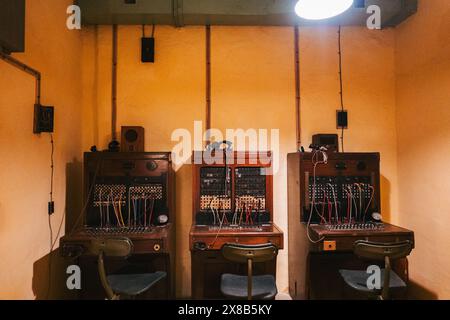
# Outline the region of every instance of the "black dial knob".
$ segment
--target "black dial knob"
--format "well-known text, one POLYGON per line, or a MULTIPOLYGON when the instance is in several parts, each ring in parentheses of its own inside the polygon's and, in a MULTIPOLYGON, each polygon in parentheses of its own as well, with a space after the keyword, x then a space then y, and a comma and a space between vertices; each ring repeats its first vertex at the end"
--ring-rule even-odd
POLYGON ((365 162, 363 161, 359 161, 357 164, 357 168, 360 172, 361 171, 365 170, 367 166, 365 162))
POLYGON ((149 171, 153 171, 157 169, 158 166, 156 162, 152 160, 151 160, 146 163, 146 167, 149 171))

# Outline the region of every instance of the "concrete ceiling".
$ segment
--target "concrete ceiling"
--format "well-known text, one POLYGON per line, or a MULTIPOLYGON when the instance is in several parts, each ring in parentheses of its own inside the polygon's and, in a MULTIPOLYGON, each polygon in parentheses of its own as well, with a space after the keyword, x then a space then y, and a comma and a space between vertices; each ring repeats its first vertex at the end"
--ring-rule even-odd
POLYGON ((302 19, 295 15, 294 10, 297 0, 94 0, 79 0, 75 2, 81 7, 83 24, 119 24, 126 25, 155 24, 174 25, 179 27, 187 25, 236 25, 277 26, 298 25, 303 26, 326 25, 365 25, 369 14, 365 12, 367 7, 371 5, 378 5, 381 9, 382 27, 392 27, 399 24, 417 11, 418 0, 355 0, 353 7, 340 16, 321 21, 311 21, 302 19))

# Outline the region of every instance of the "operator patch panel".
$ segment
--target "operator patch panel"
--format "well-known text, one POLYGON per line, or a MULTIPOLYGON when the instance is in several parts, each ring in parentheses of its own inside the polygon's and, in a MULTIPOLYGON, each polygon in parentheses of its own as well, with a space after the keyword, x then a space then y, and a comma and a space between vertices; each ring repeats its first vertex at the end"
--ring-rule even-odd
POLYGON ((202 211, 206 211, 212 209, 210 208, 218 209, 231 210, 231 198, 227 196, 219 195, 201 195, 200 198, 200 208, 202 211))
POLYGON ((133 186, 129 188, 129 198, 132 199, 162 199, 163 197, 163 185, 159 184, 149 184, 151 185, 147 185, 133 186))
POLYGON ((200 189, 201 195, 226 196, 231 196, 231 169, 223 167, 202 167, 200 174, 200 189))
POLYGON ((116 201, 123 205, 126 203, 126 185, 122 184, 96 184, 94 190, 94 198, 93 205, 96 207, 111 201, 116 201))
POLYGON ((92 228, 96 230, 106 229, 113 233, 115 228, 119 232, 126 232, 130 230, 146 230, 156 226, 163 225, 169 222, 169 203, 171 190, 168 189, 168 181, 170 158, 165 154, 139 153, 116 153, 112 154, 104 153, 85 153, 85 170, 86 174, 85 194, 87 198, 87 204, 84 222, 85 228, 92 228))
POLYGON ((232 206, 231 199, 231 168, 219 167, 202 167, 200 171, 200 211, 207 211, 212 208, 214 209, 231 210, 232 206))
POLYGON ((313 195, 313 190, 315 190, 315 202, 321 202, 325 198, 332 199, 335 197, 339 200, 348 193, 352 193, 353 197, 358 199, 361 197, 367 200, 371 199, 372 188, 370 176, 344 176, 346 177, 338 176, 316 176, 315 181, 313 177, 310 175, 308 186, 308 197, 309 201, 312 201, 313 195))
POLYGON ((196 225, 205 225, 213 227, 228 228, 250 227, 271 222, 271 210, 272 202, 267 199, 272 196, 272 192, 267 192, 272 186, 271 179, 269 183, 266 169, 271 165, 246 164, 238 161, 222 165, 202 165, 197 167, 196 176, 197 182, 199 189, 195 199, 195 221, 196 225))
POLYGON ((299 170, 301 199, 302 207, 301 221, 310 223, 331 224, 362 224, 372 221, 372 214, 380 212, 379 162, 379 154, 373 153, 330 153, 326 155, 320 151, 316 151, 310 154, 302 154, 299 170))
POLYGON ((235 192, 237 197, 244 196, 251 196, 259 198, 265 197, 266 191, 266 173, 265 168, 255 167, 240 167, 235 169, 235 173, 236 181, 235 186, 236 190, 235 192))

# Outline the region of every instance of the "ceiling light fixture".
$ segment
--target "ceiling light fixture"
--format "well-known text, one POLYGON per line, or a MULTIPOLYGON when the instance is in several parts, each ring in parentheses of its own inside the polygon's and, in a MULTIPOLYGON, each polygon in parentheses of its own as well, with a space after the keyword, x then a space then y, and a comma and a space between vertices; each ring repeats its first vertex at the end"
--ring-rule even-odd
POLYGON ((295 7, 295 11, 298 16, 305 19, 314 20, 318 20, 330 18, 341 14, 349 9, 353 5, 353 0, 299 0, 295 7))

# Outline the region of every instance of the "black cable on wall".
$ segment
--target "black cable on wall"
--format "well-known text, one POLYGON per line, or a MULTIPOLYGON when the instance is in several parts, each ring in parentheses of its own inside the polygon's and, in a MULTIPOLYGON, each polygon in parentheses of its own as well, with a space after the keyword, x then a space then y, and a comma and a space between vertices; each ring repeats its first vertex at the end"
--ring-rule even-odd
POLYGON ((300 52, 299 45, 299 27, 295 25, 294 30, 294 43, 295 65, 295 92, 296 98, 295 96, 296 106, 296 143, 297 151, 301 150, 301 116, 300 114, 301 110, 300 87, 300 65, 299 50, 300 52))

